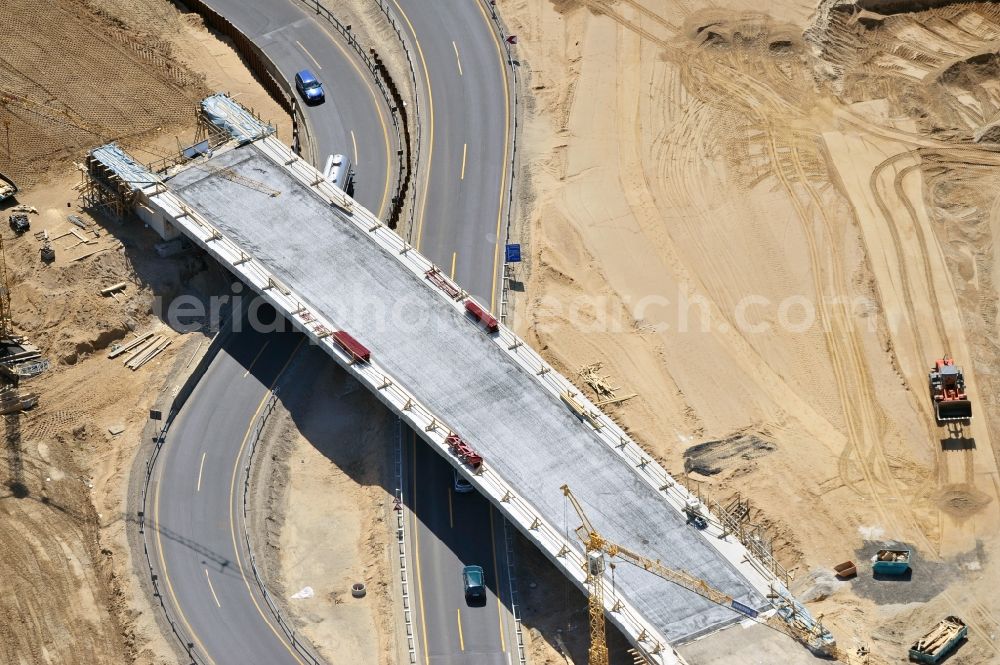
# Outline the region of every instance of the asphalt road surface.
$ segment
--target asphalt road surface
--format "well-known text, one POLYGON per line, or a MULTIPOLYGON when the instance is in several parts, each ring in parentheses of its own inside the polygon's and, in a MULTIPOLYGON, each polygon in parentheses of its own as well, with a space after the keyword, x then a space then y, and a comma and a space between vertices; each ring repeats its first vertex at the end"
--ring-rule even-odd
MULTIPOLYGON (((210 368, 174 423, 155 478, 153 520, 158 528, 155 545, 168 597, 198 653, 209 663, 300 663, 273 622, 237 552, 233 476, 249 426, 297 342, 294 335, 246 333, 236 334, 210 368)), ((483 302, 496 307, 505 194, 510 176, 506 168, 510 101, 500 47, 479 3, 471 0, 394 0, 393 6, 418 53, 418 82, 427 101, 423 122, 429 146, 418 181, 415 244, 483 302)), ((451 467, 433 451, 412 442, 407 451, 407 500, 412 512, 409 532, 418 588, 418 659, 426 664, 512 663, 512 622, 508 607, 502 519, 478 493, 458 495, 452 490, 451 467), (477 563, 485 568, 489 590, 486 605, 477 608, 464 603, 460 572, 465 563, 477 563)), ((209 4, 241 29, 271 58, 290 82, 300 69, 311 69, 325 85, 327 102, 305 109, 319 167, 329 154, 345 153, 353 160, 357 174, 355 199, 382 216, 388 211, 394 151, 387 110, 364 68, 331 28, 293 0, 247 3, 240 0, 210 0, 209 4)))
POLYGON ((423 129, 431 146, 421 166, 422 185, 418 185, 418 206, 413 243, 420 251, 455 278, 466 289, 494 311, 498 303, 499 273, 503 257, 504 207, 510 176, 507 168, 510 113, 507 74, 502 48, 479 0, 392 0, 392 7, 400 14, 407 39, 415 46, 418 84, 424 88, 423 129))
POLYGON ((295 333, 259 333, 248 331, 231 336, 172 423, 154 477, 145 528, 152 530, 154 557, 166 601, 172 605, 201 662, 212 665, 256 663, 281 664, 303 663, 291 651, 259 596, 244 553, 236 546, 242 540, 237 520, 242 479, 240 459, 246 454, 245 440, 271 388, 305 338, 295 333))
POLYGON ((263 50, 294 88, 294 74, 309 68, 325 86, 326 102, 312 106, 303 105, 313 143, 317 167, 322 168, 328 155, 339 153, 346 154, 353 161, 357 175, 354 197, 365 207, 383 217, 387 214, 396 172, 394 168, 396 147, 389 113, 367 70, 333 27, 295 0, 273 0, 253 2, 242 0, 207 0, 209 5, 229 20, 263 50))
POLYGON ((515 626, 509 609, 510 601, 502 516, 477 492, 460 493, 454 490, 453 467, 432 450, 410 430, 403 429, 404 466, 409 475, 404 484, 404 495, 410 512, 407 526, 416 581, 416 614, 418 629, 419 661, 431 665, 509 665, 517 660, 515 626), (485 601, 470 601, 464 594, 462 568, 467 565, 480 565, 484 570, 488 592, 485 601))
MULTIPOLYGON (((498 41, 479 0, 391 0, 390 8, 397 14, 414 56, 423 100, 422 125, 429 148, 421 164, 413 240, 415 246, 493 311, 497 307, 505 204, 510 175, 506 169, 510 119, 507 74, 498 41)), ((516 648, 512 649, 513 618, 510 614, 503 518, 478 493, 460 494, 454 492, 451 466, 408 433, 404 461, 408 474, 404 497, 412 513, 408 531, 410 563, 416 570, 418 661, 426 665, 507 664, 517 661, 516 648), (460 570, 467 564, 481 565, 487 573, 488 599, 482 608, 465 603, 460 570)))

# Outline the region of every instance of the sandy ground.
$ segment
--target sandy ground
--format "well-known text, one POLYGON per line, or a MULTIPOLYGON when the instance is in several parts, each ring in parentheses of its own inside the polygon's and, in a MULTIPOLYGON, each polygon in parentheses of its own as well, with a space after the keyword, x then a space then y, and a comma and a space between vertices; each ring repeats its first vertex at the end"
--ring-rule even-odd
POLYGON ((290 139, 290 122, 257 85, 230 48, 203 29, 199 19, 158 0, 32 3, 14 0, 0 11, 0 36, 8 46, 0 55, 0 169, 22 187, 17 201, 39 209, 31 216, 32 232, 48 230, 56 250, 56 262, 46 267, 39 260, 40 243, 30 232, 18 238, 3 232, 15 330, 40 347, 53 368, 24 384, 23 390, 40 394, 39 407, 5 421, 5 442, 0 469, 0 575, 6 589, 0 600, 0 664, 175 663, 174 646, 161 636, 156 611, 135 578, 126 536, 129 518, 124 512, 127 477, 149 409, 169 377, 184 374, 205 346, 202 334, 177 335, 156 316, 157 302, 184 293, 206 295, 219 287, 220 271, 189 255, 159 260, 152 249, 156 238, 139 225, 96 220, 77 207, 79 175, 73 165, 91 147, 115 138, 143 159, 155 160, 194 138, 194 101, 211 88, 227 89, 277 123, 282 138, 290 139), (136 373, 105 357, 109 347, 148 331, 173 340, 166 350, 136 373), (87 222, 89 244, 78 244, 74 236, 55 237, 73 228, 65 215, 77 214, 87 222), (116 299, 100 297, 98 289, 124 280, 128 286, 116 299), (107 250, 79 261, 73 260, 99 248, 107 250))
MULTIPOLYGON (((993 593, 1000 569, 988 552, 997 545, 1000 499, 997 477, 997 299, 993 234, 997 228, 996 144, 973 143, 1000 111, 995 42, 1000 36, 1000 12, 991 5, 963 4, 889 17, 799 2, 760 3, 632 0, 506 0, 498 3, 517 41, 526 97, 519 206, 527 221, 513 232, 530 250, 515 283, 515 326, 569 376, 595 362, 616 396, 637 396, 607 408, 665 465, 691 485, 726 506, 739 492, 804 595, 847 648, 865 642, 885 659, 899 658, 905 645, 946 613, 957 613, 971 623, 970 640, 952 660, 979 663, 1000 659, 996 642, 1000 604, 993 593), (971 426, 950 431, 936 426, 927 392, 926 369, 947 351, 965 368, 976 415, 971 426), (852 583, 832 580, 830 566, 891 540, 908 543, 924 560, 910 582, 873 584, 867 569, 852 583), (716 440, 709 464, 693 465, 688 448, 716 440), (749 436, 764 444, 740 451, 749 436)), ((524 619, 553 644, 557 618, 530 611, 524 619)))
POLYGON ((396 662, 395 621, 397 613, 392 598, 391 578, 390 521, 394 526, 392 493, 387 492, 394 438, 394 418, 366 391, 315 347, 302 352, 279 386, 281 401, 264 432, 254 471, 258 487, 269 487, 254 509, 253 540, 263 562, 267 584, 282 601, 284 609, 327 662, 381 665, 396 662), (367 595, 360 599, 352 597, 351 588, 356 581, 366 584, 367 595), (309 598, 292 598, 307 587, 313 591, 309 598), (357 412, 369 413, 371 417, 356 419, 357 412))

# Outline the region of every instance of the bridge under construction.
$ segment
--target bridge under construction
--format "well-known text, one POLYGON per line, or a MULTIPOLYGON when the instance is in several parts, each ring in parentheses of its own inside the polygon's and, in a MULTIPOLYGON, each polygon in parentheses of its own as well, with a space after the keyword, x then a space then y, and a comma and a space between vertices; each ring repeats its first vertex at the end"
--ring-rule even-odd
POLYGON ((575 583, 586 589, 585 550, 573 532, 579 525, 560 488, 567 483, 599 531, 610 540, 704 581, 736 602, 726 608, 634 566, 618 566, 603 595, 607 615, 653 663, 684 662, 673 647, 709 635, 754 615, 778 612, 807 627, 815 625, 807 610, 791 597, 777 565, 741 543, 723 515, 715 514, 669 475, 570 382, 417 251, 278 140, 272 130, 224 96, 213 96, 202 103, 213 138, 171 163, 153 167, 140 164, 115 145, 99 147, 88 155, 86 196, 92 205, 112 205, 117 212, 132 211, 168 240, 184 234, 264 298, 371 391, 453 465, 575 583), (689 518, 694 513, 707 518, 698 529, 689 518))

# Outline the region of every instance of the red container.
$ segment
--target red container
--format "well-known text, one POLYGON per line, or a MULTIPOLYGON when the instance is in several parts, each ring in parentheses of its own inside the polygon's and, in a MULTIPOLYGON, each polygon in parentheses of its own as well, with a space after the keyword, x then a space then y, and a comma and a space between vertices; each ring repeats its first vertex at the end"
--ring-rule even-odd
POLYGON ((446 441, 451 448, 454 454, 474 470, 478 470, 483 462, 483 458, 475 451, 460 437, 456 434, 452 433, 446 437, 446 441))
POLYGON ((370 362, 370 351, 349 334, 345 331, 336 331, 331 335, 337 344, 351 356, 353 360, 361 360, 366 362, 370 362))
POLYGON ((498 328, 498 323, 497 319, 484 309, 477 303, 474 300, 470 299, 465 302, 465 310, 470 313, 483 324, 488 332, 497 332, 498 328))

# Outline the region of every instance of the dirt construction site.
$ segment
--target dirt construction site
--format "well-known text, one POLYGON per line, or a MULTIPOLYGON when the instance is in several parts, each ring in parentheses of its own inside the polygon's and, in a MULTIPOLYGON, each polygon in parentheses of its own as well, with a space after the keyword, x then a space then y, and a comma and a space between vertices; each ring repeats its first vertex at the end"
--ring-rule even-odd
MULTIPOLYGON (((526 251, 514 274, 512 326, 564 374, 574 379, 691 491, 741 511, 746 526, 790 573, 792 590, 849 650, 864 646, 875 663, 905 661, 908 647, 947 615, 962 617, 969 633, 948 664, 1000 664, 1000 468, 1000 262, 993 236, 1000 235, 1000 5, 988 3, 816 0, 499 0, 496 5, 517 41, 523 100, 512 236, 526 251), (934 362, 949 356, 962 368, 973 419, 939 424, 927 379, 934 362), (910 572, 900 577, 873 575, 871 559, 886 548, 910 550, 910 572), (856 576, 836 577, 834 565, 855 562, 856 576)), ((158 301, 182 294, 208 297, 226 283, 221 270, 196 254, 159 258, 153 235, 139 224, 118 224, 81 208, 78 164, 90 147, 115 139, 138 157, 155 162, 191 141, 196 101, 214 89, 237 93, 290 140, 290 120, 256 82, 228 43, 208 31, 199 17, 164 0, 12 2, 0 9, 0 37, 17 48, 0 51, 0 171, 17 182, 32 232, 2 235, 13 331, 35 346, 50 367, 17 387, 39 403, 29 410, 6 414, 0 481, 0 664, 177 663, 177 654, 126 542, 128 478, 151 404, 181 381, 207 344, 205 334, 173 331, 158 316, 158 301), (143 334, 157 341, 138 368, 107 355, 143 334), (38 258, 46 241, 56 250, 54 262, 38 258)), ((310 449, 284 416, 273 438, 312 468, 308 475, 280 466, 264 503, 284 515, 269 521, 269 563, 283 591, 295 592, 319 523, 352 535, 337 555, 357 569, 382 570, 386 545, 365 528, 384 519, 387 498, 373 488, 386 460, 310 449), (325 520, 315 509, 332 483, 340 520, 325 520)), ((520 594, 531 663, 586 662, 586 599, 524 541, 521 546, 520 594)), ((329 616, 292 616, 329 656, 396 642, 386 618, 331 609, 329 616)), ((734 663, 732 654, 700 653, 696 642, 680 651, 692 663, 734 663)), ((372 662, 394 662, 390 649, 372 662)))

